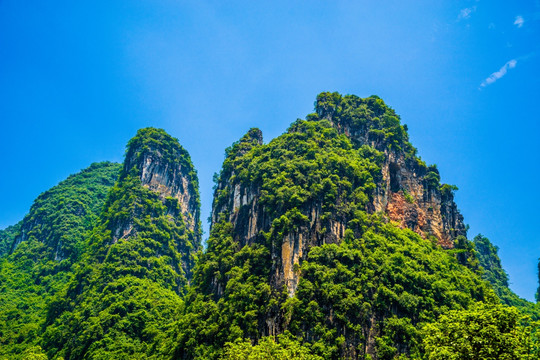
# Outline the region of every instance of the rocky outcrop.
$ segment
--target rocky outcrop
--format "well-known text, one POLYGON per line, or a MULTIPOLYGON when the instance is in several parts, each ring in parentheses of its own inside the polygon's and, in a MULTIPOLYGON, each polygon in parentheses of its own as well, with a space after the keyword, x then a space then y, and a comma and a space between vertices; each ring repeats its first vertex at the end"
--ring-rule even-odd
POLYGON ((346 135, 358 146, 367 145, 385 154, 381 167, 382 179, 378 184, 369 210, 386 214, 390 220, 398 223, 400 227, 411 229, 424 237, 433 236, 443 248, 453 248, 453 239, 460 235, 466 236, 466 228, 461 215, 454 201, 453 191, 455 187, 447 185, 440 185, 440 174, 435 166, 428 167, 415 155, 416 151, 407 140, 406 127, 400 125, 397 115, 390 109, 377 97, 372 97, 367 99, 359 99, 365 106, 365 115, 376 119, 383 118, 394 118, 396 122, 392 131, 403 134, 400 142, 392 144, 388 138, 388 134, 384 134, 381 129, 376 128, 376 121, 359 122, 348 116, 343 116, 337 108, 344 110, 339 103, 329 106, 326 98, 319 98, 316 107, 318 116, 331 122, 338 131, 346 135))
POLYGON ((382 166, 382 182, 378 185, 373 201, 373 210, 385 213, 391 221, 397 222, 403 228, 409 228, 424 237, 433 236, 443 248, 453 248, 453 239, 460 235, 466 236, 466 229, 463 221, 463 217, 458 210, 453 198, 453 187, 446 185, 439 185, 438 180, 434 182, 433 177, 438 179, 439 173, 435 167, 427 168, 421 165, 416 158, 406 158, 404 154, 390 152, 386 154, 385 161, 382 166))
MULTIPOLYGON (((253 147, 262 145, 262 132, 258 129, 252 129, 228 151, 228 157, 219 181, 215 190, 215 196, 211 219, 213 225, 223 217, 234 226, 233 237, 242 247, 255 242, 266 242, 264 234, 271 231, 273 218, 269 212, 261 203, 261 191, 260 184, 254 182, 247 184, 237 180, 237 174, 233 171, 228 171, 227 162, 232 163, 249 151, 253 147)), ((275 288, 286 287, 290 296, 294 295, 297 287, 299 278, 298 267, 304 257, 312 247, 339 241, 343 237, 346 222, 331 219, 326 221, 321 221, 321 203, 313 202, 305 205, 302 209, 302 214, 308 214, 308 220, 303 224, 299 225, 295 231, 288 231, 283 238, 277 238, 271 245, 272 261, 273 265, 271 283, 275 288), (329 231, 320 231, 325 227, 329 231)))
POLYGON ((162 257, 166 256, 171 259, 170 264, 179 276, 177 291, 182 292, 190 279, 195 260, 195 255, 201 247, 200 205, 197 174, 188 153, 177 140, 161 129, 145 128, 139 130, 136 136, 129 141, 123 168, 116 185, 109 195, 108 202, 105 207, 105 217, 101 220, 111 235, 103 237, 104 242, 99 245, 105 249, 97 256, 103 261, 107 249, 121 240, 136 243, 149 242, 145 246, 153 251, 152 256, 162 257))
MULTIPOLYGON (((232 223, 235 229, 234 233, 237 241, 244 245, 253 242, 261 230, 269 228, 270 222, 270 218, 265 214, 264 210, 259 201, 260 197, 260 187, 255 184, 246 185, 239 182, 235 182, 236 175, 234 170, 224 169, 215 189, 214 202, 212 209, 211 220, 211 226, 219 221, 221 216, 225 216, 227 221, 232 223)), ((255 146, 262 145, 263 142, 262 133, 259 129, 254 128, 249 130, 228 152, 228 160, 233 162, 235 158, 243 156, 248 151, 255 146)))
MULTIPOLYGON (((136 136, 129 142, 120 181, 129 174, 138 177, 144 187, 159 195, 160 200, 167 206, 171 219, 180 214, 183 223, 188 231, 192 244, 200 244, 201 231, 200 224, 200 205, 197 175, 186 150, 182 148, 178 141, 159 129, 148 128, 139 130, 136 136)), ((111 226, 114 242, 133 235, 137 232, 132 221, 140 216, 136 207, 133 214, 126 219, 121 219, 111 226)))
POLYGON ((192 164, 178 160, 185 155, 185 150, 179 149, 172 150, 178 153, 172 155, 173 159, 168 159, 165 153, 171 150, 169 149, 165 150, 158 145, 147 145, 143 150, 135 146, 129 147, 124 166, 124 171, 128 171, 133 168, 137 169, 142 185, 147 188, 158 193, 160 197, 164 202, 166 198, 173 198, 178 200, 185 226, 191 231, 199 230, 199 221, 200 215, 198 194, 196 190, 197 185, 193 178, 194 170, 192 164))

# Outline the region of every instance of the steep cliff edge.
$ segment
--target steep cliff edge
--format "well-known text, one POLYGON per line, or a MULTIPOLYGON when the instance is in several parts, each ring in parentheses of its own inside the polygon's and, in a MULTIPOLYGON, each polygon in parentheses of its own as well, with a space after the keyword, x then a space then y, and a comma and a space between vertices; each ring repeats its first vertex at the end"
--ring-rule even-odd
POLYGON ((126 174, 135 168, 143 186, 159 194, 161 200, 164 201, 168 198, 173 198, 178 201, 184 223, 188 230, 200 237, 200 202, 198 192, 198 181, 196 173, 186 150, 181 147, 176 140, 169 138, 164 134, 154 135, 145 134, 141 136, 146 129, 142 129, 138 136, 129 141, 123 173, 126 174))
MULTIPOLYGON (((110 244, 115 244, 120 240, 131 240, 148 237, 148 232, 169 231, 170 238, 164 239, 165 243, 154 244, 150 247, 156 250, 158 256, 169 255, 175 267, 183 279, 181 287, 189 280, 194 263, 194 255, 201 247, 200 202, 198 188, 198 178, 188 153, 177 140, 161 129, 147 128, 138 131, 136 136, 128 142, 123 169, 116 186, 112 189, 105 207, 105 216, 101 219, 102 223, 111 233, 110 244)), ((99 249, 96 253, 100 253, 104 249, 99 249)))
POLYGON ((391 220, 399 223, 402 228, 408 228, 424 236, 434 236, 440 245, 446 248, 453 248, 453 239, 460 235, 467 236, 462 214, 458 210, 453 198, 454 186, 440 184, 440 176, 436 166, 427 166, 416 154, 416 150, 408 140, 407 127, 401 125, 399 116, 379 98, 375 96, 363 99, 350 95, 342 96, 336 93, 323 93, 318 95, 315 105, 316 116, 311 115, 312 119, 328 119, 339 132, 347 135, 357 146, 366 145, 384 153, 384 161, 381 166, 382 180, 377 183, 377 189, 372 202, 372 210, 385 213, 391 220))

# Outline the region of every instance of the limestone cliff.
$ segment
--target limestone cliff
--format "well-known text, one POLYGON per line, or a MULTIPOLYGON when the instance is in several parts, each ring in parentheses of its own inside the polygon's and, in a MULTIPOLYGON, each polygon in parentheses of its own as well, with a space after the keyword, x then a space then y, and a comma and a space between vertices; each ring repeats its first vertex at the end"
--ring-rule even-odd
POLYGON ((65 297, 60 304, 53 305, 55 315, 46 317, 47 334, 54 334, 44 340, 43 349, 53 349, 65 359, 104 358, 133 357, 133 354, 143 354, 150 346, 155 347, 163 338, 154 335, 163 332, 177 317, 183 296, 191 279, 197 253, 201 247, 200 236, 198 179, 189 155, 177 140, 161 129, 145 128, 139 130, 128 144, 123 168, 116 183, 109 193, 101 214, 88 239, 88 249, 76 268, 65 290, 65 297), (137 319, 125 327, 124 318, 137 319), (106 333, 87 329, 107 329, 106 333), (115 316, 115 320, 111 322, 111 315, 115 316))
MULTIPOLYGON (((368 148, 380 155, 379 167, 373 175, 376 188, 365 192, 370 194, 363 208, 369 213, 380 213, 403 228, 409 228, 424 237, 431 237, 444 248, 453 248, 453 239, 460 235, 467 235, 463 220, 453 200, 454 187, 440 184, 439 172, 435 166, 428 166, 416 156, 416 151, 408 141, 406 128, 400 124, 398 116, 377 97, 363 99, 324 93, 318 96, 315 113, 306 118, 311 121, 328 122, 340 134, 344 134, 358 151, 368 148)), ((256 242, 268 244, 272 255, 272 275, 271 282, 275 288, 286 287, 290 297, 294 295, 299 281, 298 267, 313 246, 341 242, 353 216, 342 209, 349 207, 348 192, 339 189, 329 202, 323 189, 318 196, 309 196, 303 201, 297 202, 298 217, 303 219, 296 222, 292 229, 279 230, 277 225, 281 216, 294 217, 287 208, 275 202, 270 206, 268 199, 273 190, 266 188, 264 184, 272 182, 271 176, 277 176, 275 186, 279 186, 279 171, 269 170, 258 179, 250 170, 254 165, 254 157, 268 160, 282 157, 282 161, 301 161, 292 155, 288 158, 286 150, 264 148, 261 130, 252 129, 242 139, 227 150, 227 156, 215 190, 214 204, 211 217, 213 225, 222 218, 233 225, 233 238, 242 246, 256 242)), ((300 182, 289 179, 283 186, 283 192, 303 186, 300 182)), ((293 125, 286 135, 291 136, 305 131, 293 125)), ((320 166, 335 166, 331 162, 320 166)), ((283 199, 282 202, 293 201, 294 199, 283 199)), ((304 187, 301 191, 306 192, 311 190, 304 187)), ((308 172, 304 176, 314 176, 308 172)))
MULTIPOLYGON (((158 194, 162 202, 166 205, 171 216, 181 215, 182 220, 190 235, 190 241, 194 244, 200 244, 201 229, 200 224, 200 203, 198 191, 198 182, 195 169, 186 150, 182 148, 178 142, 163 131, 148 128, 139 130, 137 136, 130 141, 128 145, 121 178, 125 177, 129 172, 134 172, 144 187, 158 194), (179 207, 179 215, 175 207, 177 203, 179 207), (171 204, 171 198, 177 201, 171 204)), ((140 214, 135 214, 126 221, 121 221, 112 227, 114 241, 134 234, 134 221, 140 214)))
POLYGON ((384 153, 384 161, 381 167, 382 178, 378 185, 370 210, 385 213, 391 221, 399 223, 402 228, 408 228, 424 236, 434 236, 439 244, 445 248, 453 248, 453 239, 460 235, 466 236, 466 229, 461 215, 454 201, 453 191, 455 187, 447 185, 440 185, 440 176, 436 166, 428 166, 416 155, 416 151, 408 141, 406 127, 399 125, 399 117, 376 96, 365 99, 354 98, 359 103, 351 103, 350 99, 338 97, 334 94, 324 93, 318 96, 316 104, 317 115, 321 118, 329 120, 338 131, 345 134, 359 146, 366 145, 384 153), (359 121, 360 116, 351 115, 351 110, 361 109, 361 115, 369 121, 359 121), (400 135, 397 142, 395 137, 396 133, 400 135))

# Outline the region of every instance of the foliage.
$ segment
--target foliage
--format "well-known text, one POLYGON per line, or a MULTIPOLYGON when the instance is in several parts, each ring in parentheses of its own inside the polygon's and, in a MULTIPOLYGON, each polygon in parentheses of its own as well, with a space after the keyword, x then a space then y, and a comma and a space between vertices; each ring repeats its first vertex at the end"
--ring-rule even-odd
POLYGON ((522 317, 517 309, 496 304, 477 303, 468 310, 454 310, 442 315, 437 322, 427 325, 423 330, 425 334, 424 342, 427 359, 434 360, 440 359, 471 360, 481 360, 530 359, 536 359, 540 357, 540 353, 536 339, 532 338, 538 336, 537 331, 530 327, 521 326, 520 321, 522 317))
POLYGON ((483 269, 482 278, 489 282, 502 303, 518 308, 521 312, 528 315, 534 320, 540 320, 540 305, 532 303, 526 300, 521 298, 509 289, 509 281, 507 273, 502 267, 500 259, 498 256, 498 248, 491 243, 488 238, 478 234, 474 239, 475 249, 480 265, 483 269))
POLYGON ((225 344, 225 350, 223 356, 219 359, 228 360, 287 360, 291 359, 306 360, 322 360, 323 358, 312 353, 309 347, 290 336, 290 334, 279 334, 277 343, 272 337, 263 337, 256 345, 252 345, 251 341, 246 339, 239 339, 234 342, 229 342, 225 344))
MULTIPOLYGON (((431 189, 435 189, 439 187, 440 179, 440 174, 438 170, 436 165, 431 165, 427 168, 427 172, 424 177, 424 181, 426 184, 428 189, 431 188, 431 189)), ((445 188, 443 189, 447 189, 449 188, 445 188)))
POLYGON ((167 165, 171 176, 175 168, 179 167, 187 170, 187 182, 189 187, 189 191, 194 194, 197 201, 198 206, 200 206, 197 173, 192 163, 188 152, 182 147, 177 139, 171 136, 162 129, 149 127, 138 130, 137 135, 128 141, 126 148, 126 161, 124 164, 123 176, 129 174, 132 169, 127 167, 143 164, 143 159, 148 157, 154 160, 158 160, 167 165))
POLYGON ((255 244, 242 247, 232 239, 230 223, 220 222, 213 227, 211 236, 207 243, 208 249, 201 257, 194 271, 193 286, 185 299, 187 306, 177 325, 176 333, 172 337, 175 358, 214 358, 221 354, 225 342, 233 342, 239 338, 259 339, 260 325, 268 311, 276 306, 275 298, 280 296, 275 292, 267 281, 271 267, 269 250, 265 247, 255 244))
POLYGON ((15 238, 19 235, 22 221, 14 225, 8 227, 0 231, 0 257, 1 257, 10 253, 12 245, 13 245, 15 238))
POLYGON ((500 288, 507 288, 509 284, 508 281, 508 276, 505 270, 502 268, 500 259, 498 256, 498 252, 499 248, 491 243, 488 238, 487 238, 479 234, 473 240, 480 263, 484 270, 482 277, 491 283, 498 295, 500 296, 500 288))
MULTIPOLYGON (((538 307, 512 294, 495 248, 485 237, 477 236, 473 243, 462 236, 455 239, 453 249, 446 250, 410 230, 399 228, 370 207, 382 181, 381 167, 391 153, 404 155, 428 191, 439 191, 442 199, 451 199, 457 187, 440 183, 440 171, 419 159, 397 114, 375 95, 365 99, 329 92, 318 95, 314 113, 293 123, 286 133, 263 145, 261 130, 253 129, 227 149, 222 171, 216 175, 211 232, 204 252, 200 240, 198 179, 188 154, 176 140, 160 129, 142 128, 128 144, 123 170, 114 164, 95 164, 41 195, 20 225, 0 231, 0 251, 6 251, 16 239, 24 239, 13 253, 0 259, 0 359, 160 359, 164 358, 201 359, 338 359, 343 358, 414 359, 538 358, 539 352, 538 307), (143 163, 161 167, 169 178, 177 177, 179 168, 194 202, 187 205, 142 185, 143 163), (302 235, 304 253, 291 271, 299 278, 292 290, 281 276, 283 243, 302 235), (253 206, 233 207, 237 188, 248 189, 255 200, 253 206), (258 232, 248 239, 241 232, 256 212, 258 232), (185 225, 185 216, 196 221, 193 229, 185 225), (497 297, 514 308, 498 304, 497 297), (348 134, 365 134, 354 139, 348 134)), ((398 189, 411 204, 416 200, 404 189, 398 189)))
POLYGON ((412 203, 411 204, 415 202, 415 200, 413 196, 406 190, 403 190, 403 195, 405 199, 408 203, 412 203))
POLYGON ((384 149, 398 150, 402 150, 410 156, 414 156, 417 150, 412 146, 408 140, 408 135, 406 129, 400 123, 400 118, 393 109, 386 105, 382 99, 374 95, 370 97, 363 99, 354 95, 347 95, 343 96, 338 93, 323 92, 316 97, 315 108, 316 114, 309 115, 307 120, 314 120, 325 119, 329 120, 339 129, 349 128, 353 131, 364 130, 368 136, 366 143, 371 143, 373 147, 380 151, 384 151, 384 149))
POLYGON ((390 224, 384 224, 372 218, 366 232, 359 238, 350 235, 340 244, 330 244, 313 248, 302 266, 302 276, 296 296, 299 301, 293 303, 292 316, 288 327, 293 334, 304 334, 314 342, 313 348, 326 358, 337 358, 354 355, 351 348, 358 349, 362 355, 375 346, 381 358, 390 358, 405 353, 421 353, 421 338, 420 329, 424 323, 432 321, 450 309, 463 309, 480 300, 490 299, 490 292, 475 273, 462 266, 453 256, 409 230, 401 230, 390 224), (375 343, 373 338, 377 335, 377 328, 381 329, 375 343))
POLYGON ((54 187, 40 195, 34 202, 29 213, 23 220, 21 229, 24 233, 24 241, 36 241, 46 246, 47 256, 50 260, 67 259, 71 262, 78 259, 84 249, 80 247, 84 244, 85 233, 93 227, 97 220, 110 188, 115 184, 121 165, 104 162, 93 164, 79 173, 71 176, 54 187))
MULTIPOLYGON (((223 180, 234 174, 234 181, 238 183, 259 185, 261 189, 261 202, 271 218, 276 218, 294 209, 300 209, 315 201, 320 202, 323 207, 322 216, 330 216, 337 217, 348 212, 354 212, 353 208, 340 207, 338 204, 357 207, 363 209, 368 201, 368 197, 375 188, 374 177, 380 176, 380 169, 378 165, 382 160, 382 155, 377 151, 367 146, 355 149, 346 135, 340 135, 327 121, 309 122, 300 120, 292 124, 287 133, 273 140, 267 145, 256 146, 246 153, 230 152, 230 156, 224 162, 221 176, 223 180)), ((220 193, 215 207, 221 207, 219 200, 227 198, 220 193)))
POLYGON ((459 188, 455 185, 443 184, 440 188, 441 194, 443 199, 445 198, 449 198, 454 195, 455 191, 459 190, 457 189, 459 188))
MULTIPOLYGON (((186 303, 171 342, 175 349, 170 355, 176 358, 217 358, 224 355, 225 344, 238 344, 236 350, 250 349, 246 342, 260 343, 266 334, 288 330, 315 354, 324 358, 357 357, 376 352, 382 358, 423 353, 421 327, 451 309, 466 309, 477 301, 494 301, 490 288, 480 279, 472 245, 466 241, 454 252, 444 251, 411 231, 399 229, 375 215, 368 215, 367 207, 381 178, 380 166, 385 156, 371 146, 355 144, 332 123, 338 121, 356 126, 385 126, 354 113, 351 104, 356 101, 370 114, 383 114, 389 111, 377 98, 361 101, 352 97, 345 99, 333 95, 319 100, 318 114, 309 115, 309 121, 297 120, 286 133, 264 145, 248 134, 228 149, 215 191, 214 210, 222 211, 219 222, 213 224, 206 252, 201 255, 194 271, 193 285, 185 299, 186 303), (306 260, 298 266, 300 280, 295 296, 289 297, 286 288, 276 283, 274 275, 279 269, 275 262, 287 234, 308 231, 308 218, 315 207, 321 227, 316 236, 324 239, 334 221, 346 224, 345 239, 339 243, 313 244, 306 260), (236 185, 257 191, 259 204, 268 220, 254 241, 246 242, 229 222, 229 200, 236 185)), ((403 137, 401 142, 393 143, 412 151, 403 137)), ((438 170, 431 167, 434 174, 439 188, 438 170)))
MULTIPOLYGON (((21 223, 19 227, 25 230, 25 238, 12 254, 0 259, 0 335, 0 357, 9 354, 9 359, 32 358, 24 352, 30 345, 38 343, 44 318, 46 313, 46 304, 69 280, 72 275, 71 266, 79 259, 84 247, 84 237, 96 222, 108 192, 118 175, 120 165, 109 163, 94 164, 77 174, 73 175, 39 196, 31 207, 30 212, 21 223), (59 254, 64 254, 65 259, 58 258, 59 254)), ((12 238, 21 236, 18 232, 12 238)))
MULTIPOLYGON (((182 304, 180 297, 187 283, 196 254, 200 247, 200 237, 185 226, 177 198, 162 198, 158 193, 143 186, 140 177, 141 162, 125 166, 116 185, 111 189, 102 215, 89 240, 89 249, 75 271, 73 278, 63 292, 57 295, 49 305, 43 344, 49 356, 68 359, 87 358, 125 358, 149 356, 156 352, 159 343, 168 326, 173 322, 182 304)), ((185 158, 171 160, 167 155, 154 161, 172 161, 164 164, 168 168, 182 164, 191 176, 196 176, 187 152, 182 152, 178 142, 162 131, 142 129, 128 145, 126 164, 131 161, 130 154, 143 154, 151 145, 152 149, 147 155, 174 154, 185 158)))

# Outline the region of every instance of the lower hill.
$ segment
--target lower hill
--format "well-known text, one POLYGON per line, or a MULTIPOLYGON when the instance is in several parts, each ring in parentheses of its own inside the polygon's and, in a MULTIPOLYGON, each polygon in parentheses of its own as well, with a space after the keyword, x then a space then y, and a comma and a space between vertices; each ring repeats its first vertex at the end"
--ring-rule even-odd
POLYGON ((47 304, 57 292, 66 285, 73 274, 72 267, 80 261, 81 254, 85 252, 85 239, 97 221, 108 194, 119 174, 121 164, 106 163, 96 163, 76 174, 72 175, 54 187, 40 195, 34 202, 27 216, 18 224, 3 231, 1 235, 4 242, 5 254, 0 260, 0 358, 14 359, 22 358, 26 350, 39 343, 46 312, 47 304))

